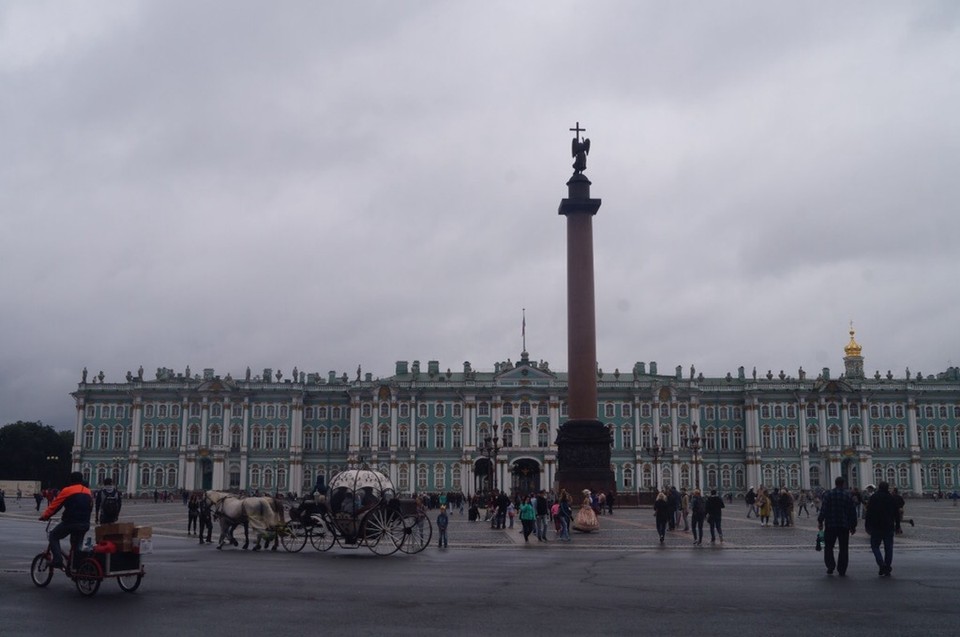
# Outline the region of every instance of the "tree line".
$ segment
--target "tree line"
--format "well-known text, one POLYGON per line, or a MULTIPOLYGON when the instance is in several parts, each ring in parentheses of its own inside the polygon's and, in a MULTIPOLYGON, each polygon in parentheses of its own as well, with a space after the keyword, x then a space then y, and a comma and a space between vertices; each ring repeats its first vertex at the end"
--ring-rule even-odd
POLYGON ((43 488, 65 486, 71 467, 71 454, 74 436, 72 431, 57 431, 52 427, 41 422, 28 422, 18 421, 0 428, 0 480, 36 480, 41 482, 43 488))

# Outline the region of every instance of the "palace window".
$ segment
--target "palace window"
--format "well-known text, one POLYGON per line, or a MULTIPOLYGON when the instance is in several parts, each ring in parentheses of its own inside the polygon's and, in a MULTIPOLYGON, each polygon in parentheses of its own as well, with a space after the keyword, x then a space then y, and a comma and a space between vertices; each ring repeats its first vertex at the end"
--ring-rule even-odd
POLYGON ((274 449, 276 440, 274 427, 269 426, 264 429, 264 447, 266 450, 270 450, 274 449))
POLYGON ((485 402, 480 402, 477 409, 478 416, 490 416, 490 408, 489 403, 485 402))
POLYGON ((421 464, 417 466, 417 488, 422 491, 427 489, 428 485, 428 472, 427 465, 421 464))
POLYGON ((426 418, 427 416, 427 407, 426 403, 419 403, 418 406, 418 417, 422 418, 426 418))
POLYGON ((443 464, 439 463, 435 465, 434 472, 434 488, 441 490, 446 488, 445 472, 445 468, 443 464))
POLYGON ((165 427, 161 425, 157 427, 157 448, 162 449, 167 447, 167 431, 165 427))
POLYGON ((763 427, 761 434, 761 444, 762 448, 769 449, 773 447, 772 442, 771 429, 768 427, 763 427))
POLYGON ((282 426, 278 428, 278 448, 283 449, 287 449, 289 445, 288 444, 288 430, 286 426, 282 426))
POLYGON ((634 471, 631 465, 626 465, 623 469, 623 485, 626 490, 632 490, 634 487, 634 471))
POLYGON ((762 405, 760 410, 762 419, 769 419, 770 417, 770 409, 768 405, 762 405))
POLYGON ((795 420, 797 417, 796 404, 789 404, 786 410, 788 420, 789 419, 795 420))
POLYGON ((806 406, 806 418, 811 419, 817 418, 817 405, 814 403, 808 403, 806 406))
POLYGON ((398 413, 399 418, 405 419, 409 418, 410 411, 410 407, 408 403, 400 403, 398 413))
MULTIPOLYGON (((153 404, 147 404, 144 409, 144 416, 148 418, 154 418, 155 409, 153 404)), ((90 418, 94 417, 92 412, 93 407, 88 407, 88 412, 87 417, 90 418)))
POLYGON ((896 418, 900 419, 904 418, 904 409, 903 405, 897 405, 895 406, 895 410, 894 410, 896 418))
POLYGON ((906 438, 905 429, 902 425, 897 427, 896 434, 897 448, 902 449, 906 449, 906 438))
POLYGON ((214 403, 211 407, 210 411, 211 417, 218 418, 222 417, 222 405, 218 403, 214 403))
POLYGON ((744 435, 742 427, 734 427, 733 431, 734 445, 734 450, 743 450, 744 446, 744 435))
POLYGON ((831 446, 840 446, 840 432, 839 427, 834 425, 828 429, 828 444, 831 446))
POLYGON ((422 449, 426 449, 428 445, 428 436, 427 429, 425 425, 420 425, 417 432, 418 436, 418 442, 417 446, 422 449))
POLYGON ((462 404, 458 402, 452 405, 452 418, 462 418, 462 404))
POLYGON ((389 403, 384 401, 379 404, 379 418, 384 419, 389 418, 389 413, 390 407, 389 403))
POLYGON ((725 427, 720 427, 720 449, 723 451, 728 451, 730 448, 729 430, 725 427))
MULTIPOLYGON (((702 442, 704 451, 714 451, 717 447, 717 431, 713 426, 709 426, 704 431, 703 441, 702 442)), ((643 446, 647 446, 646 442, 643 446)))
POLYGON ((513 432, 512 427, 504 426, 503 433, 503 447, 513 447, 513 432))
POLYGON ((521 426, 520 431, 520 446, 525 448, 531 446, 531 429, 527 426, 521 426))
POLYGON ((661 419, 670 419, 670 405, 667 403, 661 403, 659 407, 659 415, 661 419))
POLYGON ((685 403, 680 403, 678 407, 678 417, 683 418, 687 418, 689 414, 689 406, 685 403))
MULTIPOLYGON (((624 449, 631 449, 634 447, 633 438, 633 427, 629 425, 622 428, 622 444, 624 449)), ((542 446, 547 446, 545 445, 539 445, 542 446)))
POLYGON ((106 426, 102 426, 99 431, 99 449, 107 449, 109 442, 109 430, 106 426))
POLYGON ((549 416, 549 407, 547 402, 539 402, 537 410, 538 416, 549 416))
POLYGON ((445 449, 446 445, 445 441, 446 439, 445 432, 445 428, 442 426, 438 426, 435 431, 435 449, 445 449))
POLYGON ((862 443, 862 439, 860 427, 855 426, 850 428, 851 444, 854 446, 860 446, 862 443))
POLYGON ((368 403, 364 403, 361 408, 361 418, 370 418, 372 415, 372 406, 368 403))
POLYGON ((850 417, 856 418, 860 418, 860 407, 859 403, 851 403, 849 406, 849 413, 850 417))
POLYGON ((324 419, 328 418, 329 411, 327 406, 321 406, 317 408, 317 419, 324 419))
POLYGON ((303 434, 303 443, 304 451, 312 451, 314 446, 314 429, 305 426, 303 434))
POLYGON ((335 428, 332 432, 331 450, 338 451, 343 450, 343 442, 344 438, 342 432, 340 428, 335 428))
POLYGON ((522 402, 520 405, 520 416, 522 417, 526 416, 527 417, 531 416, 531 405, 527 402, 522 402))
POLYGON ((258 405, 254 405, 253 412, 253 419, 262 419, 263 415, 263 409, 262 405, 256 404, 258 405))
POLYGON ((615 418, 615 406, 611 403, 606 403, 604 407, 604 417, 610 419, 615 418))
POLYGON ((513 406, 511 402, 506 402, 502 404, 502 411, 503 415, 513 415, 513 406))
MULTIPOLYGON (((142 445, 144 449, 153 448, 153 428, 150 424, 146 424, 143 429, 143 440, 142 445)), ((92 429, 90 432, 92 438, 92 429)), ((91 448, 92 446, 92 439, 91 441, 91 448)))
POLYGON ((462 428, 459 426, 454 426, 452 434, 452 448, 457 449, 462 448, 462 428))
POLYGON ((874 405, 870 405, 869 414, 871 419, 880 419, 880 411, 878 405, 872 404, 874 405))
POLYGON ((200 403, 195 402, 190 404, 190 417, 201 417, 201 407, 200 403))
POLYGON ((838 405, 834 402, 830 402, 827 406, 827 414, 828 418, 836 418, 839 416, 838 405))
POLYGON ((547 448, 549 445, 549 435, 547 426, 541 425, 538 430, 538 447, 543 448, 547 448))
POLYGON ((871 427, 871 445, 874 450, 881 448, 881 428, 878 424, 871 427))
POLYGON ((380 449, 388 449, 390 445, 389 443, 390 437, 390 431, 389 427, 381 426, 378 431, 378 445, 380 449))
MULTIPOLYGON (((171 417, 179 418, 181 413, 181 408, 179 404, 174 404, 171 408, 171 417)), ((166 412, 165 406, 161 406, 161 416, 165 416, 166 412)))
POLYGON ((399 467, 398 472, 398 489, 401 491, 407 491, 409 488, 409 470, 407 465, 404 464, 399 467))
POLYGON ((462 472, 459 464, 455 464, 452 469, 452 487, 454 491, 461 491, 462 487, 462 472))
POLYGON ((364 425, 361 429, 361 433, 360 446, 365 449, 371 447, 371 429, 369 425, 364 425))
POLYGON ((446 410, 445 408, 445 404, 441 402, 438 402, 435 407, 435 414, 437 418, 444 418, 446 410))
POLYGON ((188 444, 194 446, 199 445, 200 431, 198 425, 192 425, 189 429, 188 433, 189 437, 188 444))
POLYGON ((781 405, 776 405, 774 408, 774 418, 777 419, 782 419, 783 417, 783 409, 781 405))
POLYGON ((258 450, 262 448, 262 429, 258 426, 253 428, 252 435, 252 449, 258 450))
POLYGON ((409 448, 409 432, 408 427, 404 426, 399 429, 399 448, 409 448))
POLYGON ((118 426, 114 428, 113 449, 123 449, 123 428, 118 426))
POLYGON ((232 418, 242 418, 243 409, 243 405, 239 403, 231 405, 231 414, 232 418))
POLYGON ((235 450, 239 450, 241 446, 242 434, 242 430, 240 426, 235 426, 231 428, 231 447, 235 450))
POLYGON ((945 426, 940 429, 940 449, 950 449, 951 447, 949 429, 945 426))
POLYGON ((651 418, 651 407, 649 403, 643 403, 641 406, 641 418, 651 418))

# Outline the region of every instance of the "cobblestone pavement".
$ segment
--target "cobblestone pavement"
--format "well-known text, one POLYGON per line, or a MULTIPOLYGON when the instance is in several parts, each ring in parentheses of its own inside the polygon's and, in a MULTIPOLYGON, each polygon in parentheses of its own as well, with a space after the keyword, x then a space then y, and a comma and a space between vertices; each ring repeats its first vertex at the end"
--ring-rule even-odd
MULTIPOLYGON (((802 516, 790 527, 762 527, 755 518, 746 519, 746 506, 739 501, 724 509, 723 522, 724 542, 711 545, 708 524, 704 530, 704 544, 700 547, 692 547, 692 534, 681 530, 668 532, 664 545, 659 545, 651 507, 615 509, 614 515, 601 515, 601 530, 592 534, 571 533, 571 543, 556 543, 556 535, 551 526, 547 543, 537 542, 535 536, 525 544, 518 519, 513 529, 501 530, 491 529, 489 522, 467 522, 467 515, 452 511, 448 532, 450 549, 516 546, 537 549, 552 547, 562 550, 590 549, 594 550, 634 548, 640 550, 772 550, 780 548, 799 549, 814 548, 816 533, 816 512, 811 506, 810 517, 802 516)), ((905 510, 905 518, 914 520, 915 526, 903 523, 903 535, 896 537, 896 550, 939 548, 960 548, 960 508, 951 501, 908 500, 905 510)), ((126 501, 120 520, 154 527, 154 536, 186 538, 187 512, 182 502, 156 503, 150 501, 126 501)), ((0 517, 35 519, 39 516, 32 503, 22 502, 20 506, 7 497, 7 512, 0 517)), ((851 546, 866 548, 869 542, 860 522, 858 531, 851 540, 851 546)), ((434 524, 438 510, 432 510, 429 515, 434 524)))

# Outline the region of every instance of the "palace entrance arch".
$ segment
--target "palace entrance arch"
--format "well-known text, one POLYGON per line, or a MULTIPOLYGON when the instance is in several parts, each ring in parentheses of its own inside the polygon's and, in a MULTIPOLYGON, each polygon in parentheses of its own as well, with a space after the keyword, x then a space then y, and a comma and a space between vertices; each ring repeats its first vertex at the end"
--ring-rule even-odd
POLYGON ((522 458, 514 461, 511 465, 510 471, 511 479, 510 494, 526 495, 533 492, 539 492, 540 488, 541 465, 538 461, 528 458, 522 458))

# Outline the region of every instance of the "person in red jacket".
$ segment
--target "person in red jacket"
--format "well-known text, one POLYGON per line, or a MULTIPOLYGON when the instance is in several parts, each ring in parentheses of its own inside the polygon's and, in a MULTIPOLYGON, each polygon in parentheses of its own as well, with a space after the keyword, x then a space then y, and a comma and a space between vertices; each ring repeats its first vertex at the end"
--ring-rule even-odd
POLYGON ((70 484, 59 492, 40 517, 40 521, 47 521, 63 507, 61 522, 50 531, 48 536, 50 549, 53 555, 53 562, 51 566, 55 568, 63 568, 63 558, 60 540, 69 535, 71 542, 71 548, 74 552, 78 550, 90 526, 90 521, 93 509, 93 496, 89 488, 83 485, 83 475, 79 472, 72 472, 70 476, 70 484))

